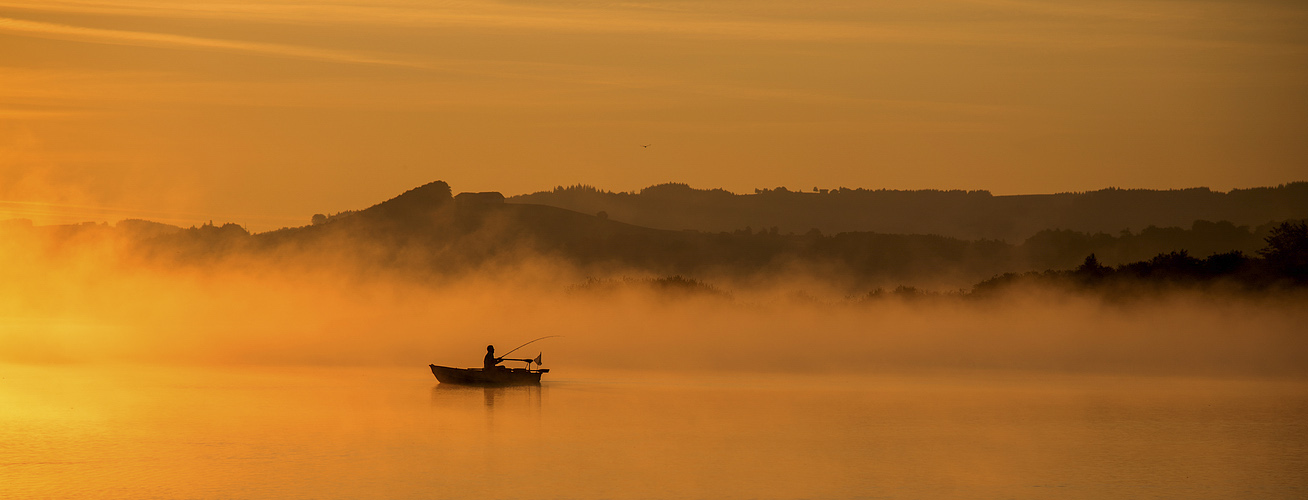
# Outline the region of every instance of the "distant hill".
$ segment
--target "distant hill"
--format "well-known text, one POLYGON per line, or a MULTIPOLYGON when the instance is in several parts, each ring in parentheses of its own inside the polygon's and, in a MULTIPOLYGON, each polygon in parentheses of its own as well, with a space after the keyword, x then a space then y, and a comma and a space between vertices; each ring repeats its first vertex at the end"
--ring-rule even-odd
POLYGON ((1214 191, 1204 188, 1172 190, 1108 189, 1081 193, 993 196, 987 191, 892 190, 840 189, 799 192, 782 188, 757 190, 752 194, 736 194, 720 189, 695 189, 678 182, 653 186, 631 193, 606 192, 589 186, 560 187, 553 190, 511 197, 508 202, 546 205, 592 214, 603 212, 611 219, 652 228, 717 232, 744 229, 764 230, 776 227, 780 233, 803 233, 815 228, 826 234, 846 232, 870 232, 900 234, 930 234, 963 239, 996 239, 1018 243, 1042 231, 1058 229, 1090 233, 1117 233, 1123 230, 1141 231, 1148 227, 1189 227, 1195 220, 1228 221, 1238 226, 1257 226, 1280 220, 1308 218, 1308 182, 1297 182, 1274 187, 1214 191))
MULTIPOLYGON (((298 265, 399 275, 419 279, 476 272, 491 266, 514 266, 534 259, 562 263, 593 276, 623 275, 632 272, 671 276, 763 279, 789 273, 800 273, 854 288, 906 284, 932 287, 969 285, 1002 273, 1074 268, 1093 252, 1104 265, 1114 266, 1147 259, 1162 253, 1184 251, 1197 258, 1230 251, 1250 255, 1262 248, 1273 224, 1254 226, 1199 220, 1175 227, 1147 227, 1139 231, 1087 232, 1063 229, 1038 231, 1019 243, 928 234, 896 234, 867 231, 826 232, 815 228, 798 234, 782 232, 779 227, 717 231, 656 229, 623 222, 608 214, 586 213, 540 204, 506 203, 498 193, 464 193, 454 197, 448 184, 437 180, 365 209, 312 218, 311 225, 253 234, 235 224, 209 225, 184 229, 145 221, 123 221, 113 227, 100 224, 45 226, 11 223, 0 230, 36 236, 46 248, 65 250, 101 237, 113 237, 131 259, 163 265, 237 265, 250 257, 287 266, 298 265)), ((809 194, 771 192, 746 198, 723 192, 705 193, 682 187, 663 187, 647 195, 594 194, 649 200, 680 196, 721 198, 726 205, 742 200, 774 207, 773 215, 785 213, 775 207, 808 203, 809 194)), ((898 193, 894 195, 919 201, 933 197, 993 200, 988 194, 898 193)), ((1077 203, 1097 204, 1095 196, 1136 196, 1126 192, 1099 192, 1066 198, 1077 203)), ((1183 196, 1232 196, 1205 192, 1183 196)), ((815 194, 820 199, 845 195, 815 194)))

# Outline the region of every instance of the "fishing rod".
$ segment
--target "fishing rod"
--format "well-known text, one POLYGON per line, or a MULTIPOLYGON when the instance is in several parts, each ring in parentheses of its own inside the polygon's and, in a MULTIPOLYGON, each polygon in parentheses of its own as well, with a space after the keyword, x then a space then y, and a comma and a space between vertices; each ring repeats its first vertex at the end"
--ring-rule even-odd
POLYGON ((562 335, 549 335, 551 336, 546 336, 535 339, 521 345, 503 354, 500 358, 504 358, 509 354, 519 349, 537 341, 549 338, 556 337, 562 337, 562 335))
POLYGON ((538 365, 542 365, 542 356, 538 354, 538 356, 534 359, 529 359, 521 358, 523 359, 515 358, 499 358, 503 361, 512 361, 525 362, 529 364, 534 363, 538 365))

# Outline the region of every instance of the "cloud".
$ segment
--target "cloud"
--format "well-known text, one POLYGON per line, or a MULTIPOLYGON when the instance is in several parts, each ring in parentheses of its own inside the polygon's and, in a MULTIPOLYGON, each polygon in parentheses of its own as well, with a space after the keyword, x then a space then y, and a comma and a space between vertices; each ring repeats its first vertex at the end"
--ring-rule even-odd
POLYGON ((593 4, 534 2, 527 4, 488 2, 442 2, 436 5, 405 2, 380 2, 303 5, 245 1, 199 4, 141 1, 81 2, 38 2, 0 0, 0 6, 43 12, 185 19, 219 19, 253 22, 273 22, 300 25, 337 25, 437 28, 465 28, 535 32, 622 34, 723 39, 863 43, 898 43, 940 45, 1037 45, 1090 46, 1194 44, 1198 42, 1153 35, 1153 28, 1134 33, 1130 30, 1107 37, 1068 29, 1087 19, 1134 22, 1155 21, 1193 22, 1194 13, 1167 3, 1149 3, 1143 8, 1126 10, 1116 5, 1073 8, 1056 8, 1005 0, 957 0, 934 12, 909 3, 854 7, 840 4, 792 6, 783 4, 718 2, 675 5, 593 4), (1015 23, 1011 16, 1020 16, 1025 20, 1015 23), (1031 26, 1044 26, 1045 30, 1031 30, 1031 26))
POLYGON ((159 33, 93 28, 0 17, 0 32, 37 37, 94 43, 169 48, 192 48, 241 52, 272 56, 343 63, 365 64, 421 68, 421 63, 376 57, 358 52, 331 50, 300 46, 218 39, 159 33))
MULTIPOLYGON (((710 5, 697 5, 692 9, 665 9, 619 5, 590 6, 545 4, 517 5, 488 2, 444 2, 438 5, 416 5, 405 3, 321 4, 309 6, 259 2, 232 2, 220 4, 191 4, 171 2, 33 2, 0 0, 0 6, 50 13, 91 14, 186 19, 218 19, 310 25, 314 24, 428 27, 457 27, 570 32, 663 34, 755 39, 823 40, 880 38, 900 36, 902 30, 885 25, 878 27, 864 23, 837 21, 798 21, 789 16, 741 16, 737 10, 710 5)), ((940 30, 931 36, 949 35, 950 30, 940 30)))

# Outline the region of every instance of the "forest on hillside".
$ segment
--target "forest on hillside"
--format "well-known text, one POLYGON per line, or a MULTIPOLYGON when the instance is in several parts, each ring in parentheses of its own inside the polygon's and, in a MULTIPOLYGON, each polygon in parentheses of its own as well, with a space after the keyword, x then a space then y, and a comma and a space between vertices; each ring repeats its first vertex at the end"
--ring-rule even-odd
MULTIPOLYGON (((952 299, 976 299, 1001 298, 1012 292, 1028 292, 1033 289, 1092 294, 1112 300, 1121 300, 1172 291, 1216 291, 1228 293, 1272 294, 1308 291, 1308 223, 1287 221, 1272 228, 1264 246, 1251 255, 1238 251, 1215 253, 1203 258, 1194 257, 1184 250, 1161 253, 1150 258, 1114 266, 1105 265, 1092 253, 1075 269, 1048 269, 1043 271, 1007 272, 979 282, 969 287, 942 291, 901 284, 892 288, 877 287, 868 291, 848 294, 844 301, 856 303, 895 299, 909 301, 952 299)), ((690 296, 731 299, 732 293, 706 281, 675 275, 640 279, 627 278, 617 279, 589 278, 568 288, 571 292, 592 294, 612 293, 624 289, 649 289, 665 295, 683 297, 690 296)), ((816 301, 801 291, 790 299, 805 301, 816 301)))
POLYGON ((714 232, 776 227, 780 233, 804 233, 816 228, 823 233, 866 232, 893 234, 930 234, 970 240, 996 239, 1018 244, 1044 230, 1115 234, 1125 230, 1138 232, 1150 227, 1188 227, 1196 221, 1228 221, 1235 225, 1255 227, 1276 221, 1308 217, 1308 181, 1223 192, 1200 188, 1171 190, 1109 189, 1076 193, 994 196, 989 191, 852 189, 843 188, 796 191, 785 188, 757 189, 752 194, 737 194, 721 189, 696 189, 681 183, 660 184, 634 192, 610 192, 582 184, 508 198, 508 202, 548 205, 590 214, 602 213, 615 220, 652 228, 714 232))

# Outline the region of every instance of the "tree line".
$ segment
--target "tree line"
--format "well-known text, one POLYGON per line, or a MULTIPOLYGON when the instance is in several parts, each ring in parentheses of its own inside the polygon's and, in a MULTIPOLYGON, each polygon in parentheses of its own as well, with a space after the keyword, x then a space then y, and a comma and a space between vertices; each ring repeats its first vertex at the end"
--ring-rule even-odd
POLYGON ((1019 243, 1043 230, 1056 229, 1087 233, 1113 233, 1128 228, 1136 232, 1148 227, 1184 227, 1196 220, 1229 221, 1238 226, 1255 226, 1272 221, 1308 217, 1308 182, 1295 182, 1272 187, 1215 191, 1205 188, 1154 190, 1109 188, 1095 191, 1030 195, 995 195, 985 190, 896 190, 837 187, 794 190, 783 187, 756 189, 753 193, 737 194, 721 189, 697 189, 683 183, 661 184, 630 192, 612 192, 585 185, 568 186, 509 198, 508 202, 548 205, 589 214, 603 213, 611 219, 651 228, 710 232, 733 231, 743 227, 766 228, 777 227, 782 234, 802 234, 814 228, 828 235, 844 232, 872 232, 894 234, 931 234, 964 239, 995 239, 1019 243))

